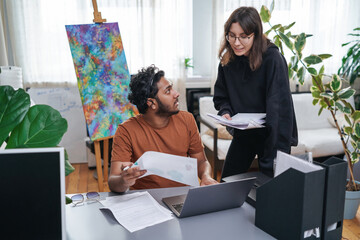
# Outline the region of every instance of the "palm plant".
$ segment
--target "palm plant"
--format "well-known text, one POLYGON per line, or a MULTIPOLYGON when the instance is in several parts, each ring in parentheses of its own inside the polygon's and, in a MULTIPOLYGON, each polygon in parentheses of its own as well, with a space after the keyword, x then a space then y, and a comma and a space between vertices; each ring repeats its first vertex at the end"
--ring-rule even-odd
POLYGON ((281 24, 274 25, 270 24, 271 14, 274 8, 274 2, 272 2, 269 10, 266 6, 262 6, 260 14, 262 21, 270 25, 270 28, 265 34, 274 33, 273 41, 280 49, 284 55, 283 47, 284 45, 291 51, 292 55, 288 64, 289 79, 298 81, 302 85, 304 82, 306 72, 310 74, 312 81, 312 85, 310 89, 313 97, 313 105, 320 105, 318 116, 325 109, 329 110, 334 121, 339 134, 346 157, 350 174, 350 180, 347 185, 347 190, 352 191, 360 190, 360 186, 357 185, 353 174, 353 164, 359 161, 360 153, 360 111, 355 110, 347 100, 355 94, 355 90, 350 87, 342 88, 342 79, 338 74, 326 75, 324 65, 317 70, 314 65, 317 65, 333 55, 327 54, 314 54, 304 57, 302 52, 306 44, 306 38, 313 36, 302 32, 297 35, 292 34, 290 30, 295 22, 284 26, 281 24), (340 126, 337 120, 338 112, 343 113, 346 121, 346 126, 340 126), (326 78, 331 80, 325 82, 326 78))

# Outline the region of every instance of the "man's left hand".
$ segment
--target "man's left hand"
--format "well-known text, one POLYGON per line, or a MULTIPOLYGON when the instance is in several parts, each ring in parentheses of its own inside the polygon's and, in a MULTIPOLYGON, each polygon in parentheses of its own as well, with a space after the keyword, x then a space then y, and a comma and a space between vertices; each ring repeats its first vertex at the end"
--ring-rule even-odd
POLYGON ((206 176, 202 178, 200 184, 200 186, 204 186, 209 185, 218 184, 218 182, 212 178, 208 176, 206 176))

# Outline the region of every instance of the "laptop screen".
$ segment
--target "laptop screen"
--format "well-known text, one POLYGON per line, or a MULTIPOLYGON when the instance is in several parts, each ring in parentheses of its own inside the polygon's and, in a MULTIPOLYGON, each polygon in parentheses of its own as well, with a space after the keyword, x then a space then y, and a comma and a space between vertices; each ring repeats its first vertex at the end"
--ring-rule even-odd
POLYGON ((32 148, 30 149, 13 149, 0 151, 0 188, 2 193, 1 200, 1 216, 2 220, 1 235, 3 239, 65 239, 65 183, 64 160, 64 148, 32 148))

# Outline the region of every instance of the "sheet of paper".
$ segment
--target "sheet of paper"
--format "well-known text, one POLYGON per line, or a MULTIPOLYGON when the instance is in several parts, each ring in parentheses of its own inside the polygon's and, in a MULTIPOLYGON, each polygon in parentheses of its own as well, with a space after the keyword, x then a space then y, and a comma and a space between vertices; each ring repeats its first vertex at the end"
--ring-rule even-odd
POLYGON ((277 151, 277 156, 275 160, 276 164, 275 163, 274 177, 278 176, 279 175, 285 171, 290 168, 293 168, 300 171, 305 173, 315 171, 322 169, 322 167, 318 165, 316 165, 307 161, 296 157, 285 153, 280 151, 277 151))
POLYGON ((265 126, 261 125, 265 123, 264 117, 265 118, 266 117, 266 113, 239 113, 233 116, 231 121, 220 116, 215 114, 207 113, 207 115, 214 119, 217 123, 242 130, 256 128, 261 128, 265 126))
POLYGON ((199 186, 198 176, 197 169, 197 159, 193 158, 185 157, 157 152, 152 151, 148 151, 143 154, 134 164, 133 166, 140 166, 140 169, 146 169, 147 173, 142 177, 149 175, 156 175, 178 182, 188 185, 193 186, 199 186))
POLYGON ((100 209, 108 209, 111 211, 118 222, 129 231, 132 232, 137 231, 156 224, 167 221, 172 219, 173 217, 172 213, 167 209, 162 206, 147 192, 138 192, 134 193, 110 197, 109 197, 99 202, 105 207, 100 207, 100 209))

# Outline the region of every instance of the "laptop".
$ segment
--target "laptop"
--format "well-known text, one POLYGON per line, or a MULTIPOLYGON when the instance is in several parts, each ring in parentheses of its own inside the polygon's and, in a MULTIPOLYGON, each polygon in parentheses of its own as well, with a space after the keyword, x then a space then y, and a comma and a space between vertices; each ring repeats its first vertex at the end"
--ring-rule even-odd
POLYGON ((187 194, 163 198, 162 200, 176 216, 180 218, 192 216, 207 213, 238 207, 242 206, 250 190, 254 183, 256 178, 249 178, 235 181, 193 188, 189 189, 187 194))
POLYGON ((2 192, 1 202, 1 218, 3 219, 1 229, 1 239, 60 239, 62 240, 66 238, 65 223, 65 177, 64 148, 36 148, 18 149, 0 150, 0 188, 2 192))
POLYGON ((257 188, 261 186, 272 179, 272 178, 260 172, 248 172, 246 173, 238 174, 231 176, 223 178, 222 181, 227 182, 237 181, 242 179, 246 179, 254 177, 256 178, 256 180, 251 188, 247 197, 246 198, 246 202, 248 203, 255 208, 256 208, 256 192, 257 188))

